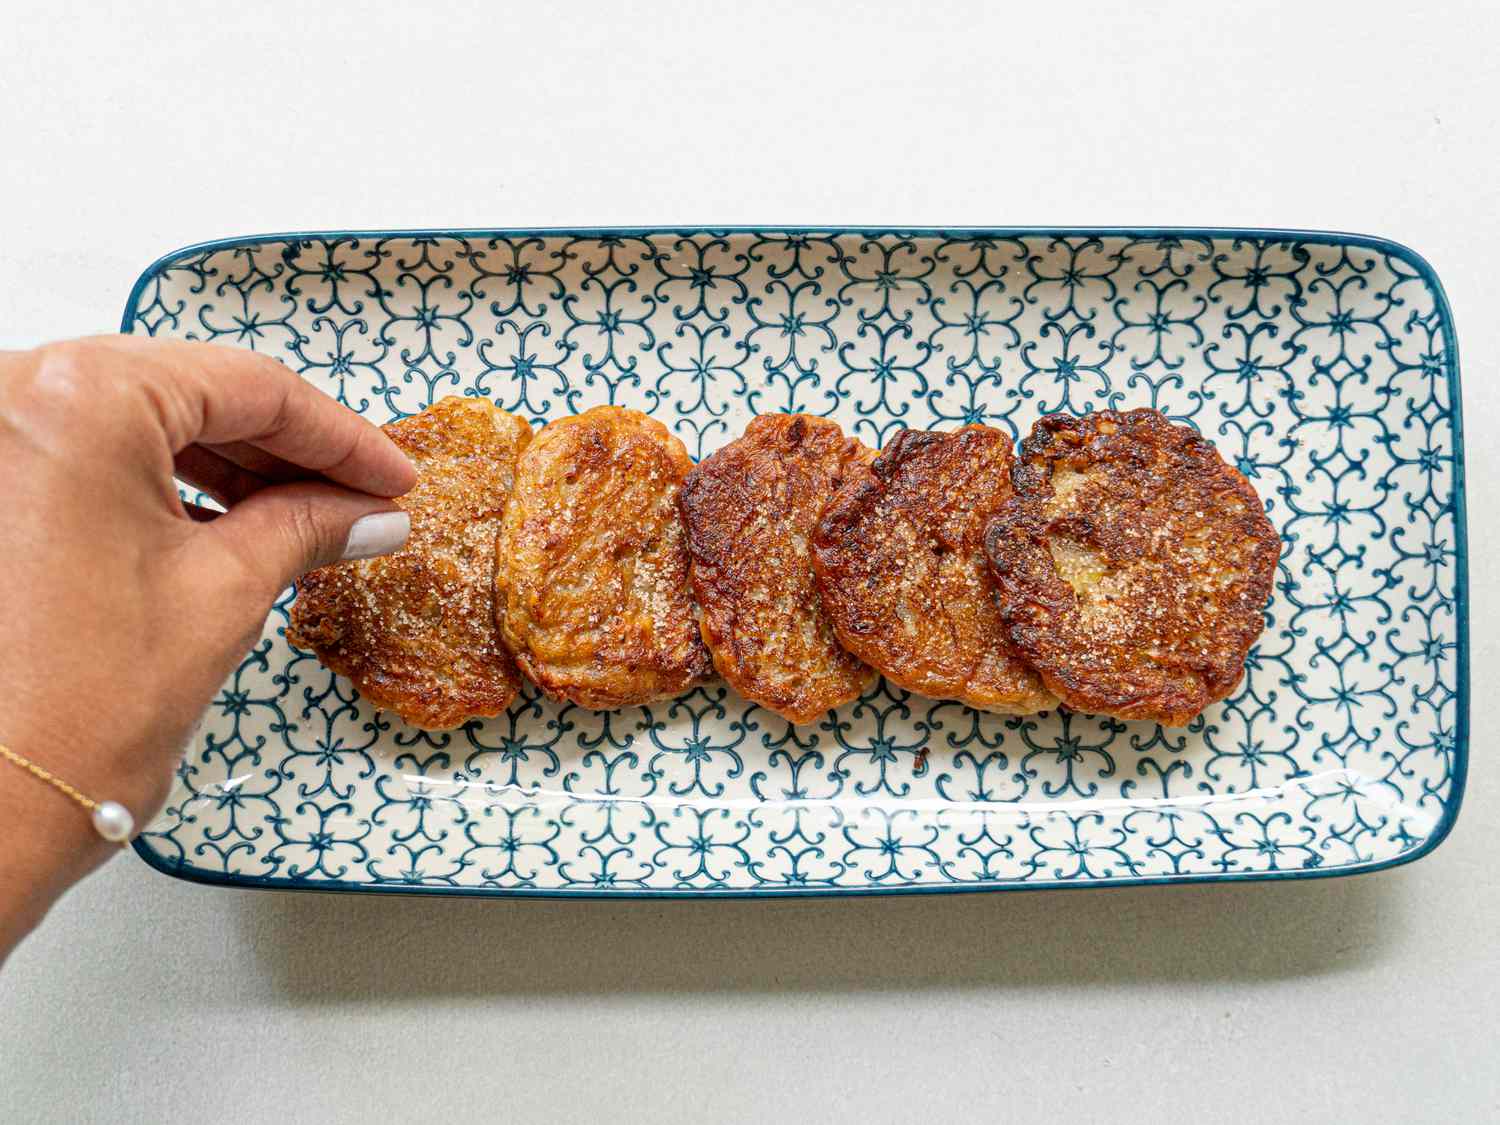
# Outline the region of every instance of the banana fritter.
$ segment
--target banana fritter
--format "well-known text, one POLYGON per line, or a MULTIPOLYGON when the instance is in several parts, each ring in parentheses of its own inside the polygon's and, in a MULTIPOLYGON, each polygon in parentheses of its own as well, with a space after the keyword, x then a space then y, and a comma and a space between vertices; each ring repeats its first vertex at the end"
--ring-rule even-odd
POLYGON ((691 555, 691 579, 701 613, 702 634, 719 673, 742 695, 796 723, 810 723, 827 711, 856 698, 875 680, 875 672, 840 647, 816 589, 808 538, 830 495, 840 486, 848 468, 865 465, 875 454, 830 420, 801 414, 755 417, 741 437, 700 463, 689 476, 679 499, 691 555))
POLYGON ((1007 434, 973 424, 952 432, 900 431, 872 465, 854 473, 828 505, 813 534, 814 565, 822 600, 841 644, 900 687, 934 697, 956 699, 979 709, 1019 715, 1045 709, 1055 702, 1037 675, 1015 656, 1005 638, 983 552, 985 523, 1011 494, 1012 444, 1007 434))
POLYGON ((1065 704, 1081 710, 1179 726, 1232 691, 1242 676, 1245 657, 1261 630, 1280 550, 1280 540, 1252 486, 1196 430, 1170 422, 1153 409, 1102 411, 1079 417, 1050 416, 1040 420, 1024 444, 1016 478, 1017 493, 988 527, 986 545, 1010 639, 1065 704))
POLYGON ((501 714, 520 688, 520 676, 495 627, 494 602, 495 538, 512 484, 517 458, 532 438, 528 423, 480 399, 448 396, 416 415, 385 425, 385 431, 418 467, 418 484, 396 502, 411 515, 411 533, 404 547, 392 555, 320 568, 300 579, 286 637, 294 646, 313 651, 327 667, 349 678, 376 707, 392 710, 413 725, 430 729, 453 728, 474 717, 501 714))
POLYGON ((712 673, 709 655, 702 642, 690 588, 688 555, 677 499, 692 463, 683 445, 662 424, 634 410, 603 405, 545 426, 521 459, 499 537, 496 609, 501 630, 522 669, 546 692, 590 708, 610 709, 680 694, 712 673))

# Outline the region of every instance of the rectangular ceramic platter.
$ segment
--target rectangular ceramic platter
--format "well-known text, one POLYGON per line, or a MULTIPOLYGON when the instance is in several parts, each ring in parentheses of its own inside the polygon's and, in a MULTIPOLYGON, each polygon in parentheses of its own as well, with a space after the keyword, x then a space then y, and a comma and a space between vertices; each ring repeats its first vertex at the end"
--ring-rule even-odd
POLYGON ((965 890, 1327 875, 1383 868, 1425 854, 1448 832, 1462 796, 1467 740, 1466 573, 1458 364, 1450 315, 1437 280, 1421 258, 1392 243, 1350 236, 1268 231, 593 231, 303 234, 228 240, 177 251, 149 268, 130 295, 123 329, 262 350, 377 424, 417 411, 446 394, 483 396, 539 425, 606 401, 653 413, 700 459, 739 434, 754 413, 799 410, 829 416, 873 446, 903 427, 948 428, 979 421, 1021 437, 1042 413, 1151 406, 1202 431, 1255 485, 1286 544, 1266 625, 1240 689, 1184 730, 1069 713, 1007 718, 908 694, 884 683, 814 725, 796 729, 715 681, 676 700, 604 714, 550 702, 530 688, 504 716, 446 733, 423 733, 378 710, 284 637, 291 590, 275 606, 260 641, 216 698, 182 763, 169 803, 136 846, 152 865, 186 878, 240 885, 485 894, 746 895, 965 890))

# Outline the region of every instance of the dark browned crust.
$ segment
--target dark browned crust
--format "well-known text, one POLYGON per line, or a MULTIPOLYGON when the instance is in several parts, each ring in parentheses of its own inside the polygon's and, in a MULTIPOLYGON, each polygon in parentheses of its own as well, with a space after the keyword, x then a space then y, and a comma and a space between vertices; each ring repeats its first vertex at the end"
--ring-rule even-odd
POLYGON ((810 723, 829 710, 856 698, 875 681, 876 673, 840 646, 816 588, 808 539, 820 514, 850 467, 867 464, 875 454, 830 420, 802 414, 776 414, 753 418, 742 436, 700 463, 688 477, 679 500, 690 549, 693 590, 701 610, 701 631, 719 674, 742 695, 795 723, 810 723))
POLYGON ((1196 430, 1170 422, 1153 409, 1103 411, 1080 417, 1050 416, 1040 420, 1024 443, 1016 476, 1017 494, 988 526, 986 545, 1010 638, 1064 703, 1075 709, 1173 725, 1185 725, 1207 705, 1230 694, 1242 676, 1245 657, 1263 627, 1263 610, 1272 590, 1281 543, 1252 486, 1196 430))
POLYGON ((519 454, 532 439, 528 423, 476 398, 448 397, 416 415, 383 427, 418 469, 418 483, 396 502, 411 516, 411 535, 402 550, 384 557, 323 567, 299 579, 286 637, 294 646, 314 652, 325 666, 350 679, 365 698, 378 707, 394 711, 410 724, 429 729, 455 728, 471 718, 502 714, 520 688, 520 671, 502 643, 493 619, 494 544, 519 454))
POLYGON ((688 572, 688 552, 676 501, 693 463, 683 446, 662 424, 635 410, 603 406, 546 425, 521 459, 499 538, 496 574, 501 630, 523 670, 548 694, 593 709, 611 709, 679 694, 711 675, 712 663, 700 636, 688 572))
POLYGON ((1037 675, 1012 653, 996 608, 982 544, 985 524, 1011 494, 1012 444, 1007 434, 974 424, 952 432, 900 431, 872 465, 855 472, 830 502, 813 534, 813 554, 818 587, 840 643, 900 687, 934 697, 957 699, 975 708, 1021 715, 1045 709, 1055 702, 1037 675))

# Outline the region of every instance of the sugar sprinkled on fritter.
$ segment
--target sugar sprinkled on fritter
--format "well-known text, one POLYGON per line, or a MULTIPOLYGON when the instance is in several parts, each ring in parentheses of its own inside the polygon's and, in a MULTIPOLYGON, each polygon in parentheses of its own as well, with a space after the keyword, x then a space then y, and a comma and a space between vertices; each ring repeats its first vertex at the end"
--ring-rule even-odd
POLYGON ((1064 703, 1081 710, 1180 725, 1232 691, 1242 676, 1246 655, 1263 627, 1263 609, 1270 594, 1281 543, 1252 487, 1200 434, 1149 409, 1126 412, 1101 411, 1082 417, 1049 416, 1040 420, 1024 443, 1016 478, 1017 492, 988 526, 986 545, 1010 639, 1064 703))
POLYGON ((418 485, 396 502, 411 515, 411 533, 405 545, 392 555, 320 568, 300 579, 287 636, 292 645, 313 651, 326 666, 347 677, 376 706, 395 711, 410 724, 431 729, 455 728, 471 718, 501 714, 520 689, 520 676, 494 625, 494 541, 512 484, 517 458, 532 438, 528 423, 480 399, 453 396, 383 428, 418 468, 418 485))

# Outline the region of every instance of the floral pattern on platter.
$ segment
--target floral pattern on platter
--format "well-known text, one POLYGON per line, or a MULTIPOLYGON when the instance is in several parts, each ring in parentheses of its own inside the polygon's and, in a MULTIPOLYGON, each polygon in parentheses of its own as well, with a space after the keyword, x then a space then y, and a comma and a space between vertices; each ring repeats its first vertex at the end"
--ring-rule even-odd
POLYGON ((1465 581, 1457 359, 1447 306, 1426 264, 1393 244, 1342 236, 1268 232, 684 231, 288 235, 214 243, 166 257, 140 278, 125 315, 126 331, 244 345, 277 357, 341 402, 383 424, 451 393, 484 397, 539 424, 608 401, 655 414, 700 458, 737 435, 754 413, 800 410, 832 417, 871 445, 903 427, 997 426, 1019 438, 1042 413, 1151 406, 1202 431, 1254 483, 1285 543, 1266 628, 1235 694, 1180 730, 1067 712, 1020 717, 987 714, 877 684, 861 699, 799 729, 714 682, 668 702, 603 714, 551 702, 529 687, 504 716, 443 734, 418 731, 379 711, 284 637, 291 590, 278 601, 259 641, 220 692, 180 766, 170 801, 136 846, 155 866, 189 877, 236 884, 510 894, 803 893, 1066 885, 1344 872, 1383 866, 1425 852, 1445 835, 1461 799, 1467 737, 1465 581))

